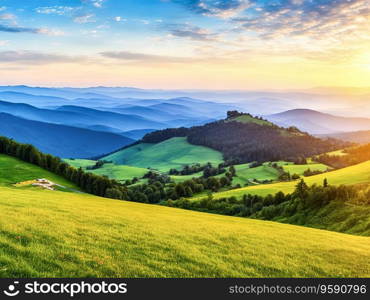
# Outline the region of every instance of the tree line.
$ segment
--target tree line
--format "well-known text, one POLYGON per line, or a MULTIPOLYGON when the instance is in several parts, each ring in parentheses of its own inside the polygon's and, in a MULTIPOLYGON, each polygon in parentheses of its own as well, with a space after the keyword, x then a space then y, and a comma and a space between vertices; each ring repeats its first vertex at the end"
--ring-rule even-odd
POLYGON ((285 194, 280 191, 273 195, 262 196, 246 194, 239 198, 233 196, 214 199, 212 194, 208 194, 208 196, 196 201, 192 201, 182 198, 176 201, 170 200, 163 202, 164 205, 192 210, 233 216, 254 218, 266 220, 282 221, 294 224, 319 227, 332 225, 340 231, 345 231, 350 230, 349 226, 353 227, 359 222, 363 222, 364 228, 360 230, 366 231, 370 229, 370 224, 367 218, 369 210, 370 200, 370 188, 367 186, 362 187, 356 186, 335 186, 329 185, 328 181, 324 179, 323 184, 308 186, 303 179, 296 186, 295 190, 289 194, 285 194), (332 210, 344 208, 338 215, 336 221, 343 221, 343 227, 335 227, 335 224, 321 224, 319 214, 330 205, 332 210), (349 207, 357 207, 360 214, 354 217, 352 211, 344 209, 349 207))
POLYGON ((324 154, 314 157, 314 160, 319 162, 330 166, 336 169, 338 169, 350 166, 364 162, 370 160, 370 143, 365 145, 359 146, 343 150, 343 155, 336 155, 324 154))

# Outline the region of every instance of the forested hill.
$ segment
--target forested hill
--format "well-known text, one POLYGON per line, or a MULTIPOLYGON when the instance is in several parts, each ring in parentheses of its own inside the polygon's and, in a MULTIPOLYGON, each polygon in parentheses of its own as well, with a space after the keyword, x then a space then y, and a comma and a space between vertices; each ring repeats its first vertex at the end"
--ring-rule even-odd
POLYGON ((350 144, 332 139, 323 140, 300 131, 296 127, 283 128, 276 125, 261 118, 251 116, 250 114, 240 113, 236 111, 229 111, 226 119, 199 126, 188 128, 174 128, 156 131, 145 135, 140 142, 147 143, 158 143, 173 137, 187 137, 188 142, 192 144, 205 146, 219 151, 223 153, 225 161, 236 163, 244 163, 254 161, 262 162, 269 161, 287 160, 294 161, 306 157, 346 147, 350 144))

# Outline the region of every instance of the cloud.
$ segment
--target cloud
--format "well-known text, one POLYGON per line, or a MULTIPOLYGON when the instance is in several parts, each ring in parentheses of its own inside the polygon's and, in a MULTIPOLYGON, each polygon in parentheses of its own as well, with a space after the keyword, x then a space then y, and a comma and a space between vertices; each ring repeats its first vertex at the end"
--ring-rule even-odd
POLYGON ((173 0, 173 2, 182 4, 183 5, 190 10, 196 13, 208 16, 213 16, 223 18, 229 18, 234 16, 238 14, 246 9, 250 6, 250 0, 216 0, 218 1, 210 0, 173 0))
POLYGON ((15 20, 16 18, 16 16, 12 14, 4 14, 0 15, 0 20, 9 20, 7 21, 11 20, 15 20))
POLYGON ((48 7, 39 7, 35 9, 36 12, 40 14, 46 14, 63 15, 67 15, 72 13, 81 8, 79 7, 61 6, 50 6, 48 7))
POLYGON ((31 33, 38 34, 40 29, 36 28, 31 28, 14 26, 2 25, 0 23, 0 32, 15 33, 31 33))
POLYGON ((184 63, 196 60, 195 58, 185 57, 179 57, 160 55, 149 54, 132 52, 128 51, 107 51, 105 52, 101 52, 100 55, 106 58, 108 58, 125 61, 126 62, 134 62, 157 63, 184 63))
POLYGON ((115 18, 114 16, 114 20, 117 22, 128 21, 120 16, 116 16, 115 18))
POLYGON ((91 0, 92 5, 97 8, 102 8, 103 4, 105 1, 106 0, 91 0))
POLYGON ((0 40, 0 46, 4 46, 8 44, 10 42, 7 40, 0 40))
POLYGON ((13 63, 17 62, 31 64, 40 64, 61 63, 83 62, 88 59, 85 57, 74 57, 65 55, 45 53, 32 51, 27 51, 0 51, 0 62, 5 63, 13 63))
POLYGON ((218 34, 212 33, 208 30, 199 27, 186 24, 163 24, 165 25, 161 25, 161 29, 165 29, 169 32, 171 36, 175 37, 186 38, 197 41, 213 41, 217 40, 218 36, 218 34))
POLYGON ((244 16, 232 18, 232 21, 238 24, 240 30, 248 31, 257 33, 260 37, 266 39, 277 38, 281 38, 289 36, 308 36, 318 39, 325 39, 333 37, 341 38, 352 33, 365 25, 369 25, 370 7, 367 0, 313 0, 309 1, 299 0, 294 0, 275 2, 267 2, 261 6, 258 1, 254 0, 252 7, 244 16))
POLYGON ((64 35, 64 32, 59 30, 46 28, 33 28, 14 26, 4 25, 0 24, 0 32, 15 33, 28 33, 46 35, 55 36, 59 36, 64 35))
POLYGON ((81 24, 86 23, 90 23, 97 22, 93 19, 95 15, 93 14, 87 14, 85 15, 79 16, 74 18, 74 22, 77 23, 81 24))
POLYGON ((62 31, 57 29, 41 28, 39 30, 38 28, 38 33, 41 34, 52 36, 63 36, 66 34, 62 31))

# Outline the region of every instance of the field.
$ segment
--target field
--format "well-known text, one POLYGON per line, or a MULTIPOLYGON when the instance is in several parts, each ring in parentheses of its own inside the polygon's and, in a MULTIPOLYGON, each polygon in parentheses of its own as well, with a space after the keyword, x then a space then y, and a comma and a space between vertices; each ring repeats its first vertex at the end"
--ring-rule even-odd
MULTIPOLYGON (((335 185, 345 184, 349 185, 351 184, 370 183, 370 161, 368 161, 363 163, 345 168, 321 174, 304 178, 305 182, 309 185, 315 184, 322 184, 324 179, 327 178, 329 183, 335 185)), ((285 193, 289 193, 293 191, 298 181, 291 181, 289 182, 281 182, 269 184, 264 184, 253 186, 236 189, 230 191, 220 192, 214 194, 214 198, 218 198, 234 196, 238 197, 247 194, 252 194, 263 195, 274 194, 282 190, 285 193)))
POLYGON ((32 164, 27 163, 16 158, 11 157, 6 155, 0 154, 0 186, 11 186, 17 183, 40 178, 45 178, 63 186, 74 189, 79 190, 75 185, 63 178, 32 164))
POLYGON ((172 208, 99 198, 90 195, 37 190, 26 190, 4 187, 0 187, 0 277, 262 277, 370 277, 370 239, 368 238, 278 223, 202 213, 172 208))
POLYGON ((310 169, 312 171, 320 171, 324 172, 331 168, 321 163, 310 163, 308 164, 302 165, 288 164, 283 166, 284 170, 292 175, 294 174, 303 175, 304 171, 305 171, 308 169, 310 169))
POLYGON ((105 160, 111 161, 117 164, 133 166, 143 168, 150 168, 165 172, 172 168, 181 169, 183 166, 198 163, 203 164, 210 162, 215 165, 216 165, 222 162, 222 154, 219 152, 206 147, 192 145, 187 142, 185 138, 172 138, 157 144, 138 144, 102 158, 105 160))
POLYGON ((240 165, 236 165, 235 168, 237 176, 233 177, 232 184, 232 185, 241 184, 239 185, 243 186, 246 184, 248 184, 255 179, 258 180, 276 180, 278 177, 278 171, 274 168, 271 167, 266 164, 258 167, 250 168, 249 165, 251 164, 242 164, 240 165))
MULTIPOLYGON (((77 168, 81 167, 86 171, 100 175, 104 175, 119 181, 124 181, 135 177, 140 178, 144 176, 149 170, 145 168, 136 167, 125 165, 118 165, 114 163, 106 163, 100 168, 92 170, 87 170, 86 167, 95 165, 96 161, 83 159, 64 159, 65 162, 77 168)), ((261 181, 266 180, 277 180, 279 175, 277 170, 269 165, 269 163, 264 163, 262 166, 250 168, 250 164, 245 164, 235 165, 236 172, 237 176, 233 178, 232 185, 240 184, 242 186, 253 184, 254 179, 261 181)), ((326 165, 317 163, 312 163, 304 165, 295 165, 289 162, 280 161, 276 163, 292 174, 302 175, 304 171, 309 168, 313 171, 314 170, 326 171, 328 168, 326 165)), ((203 173, 199 172, 194 174, 186 175, 171 176, 172 180, 177 183, 194 178, 201 177, 203 173)), ((225 174, 220 174, 215 177, 221 177, 225 174)), ((145 181, 141 180, 142 184, 145 181)))
POLYGON ((192 179, 193 178, 197 178, 202 176, 203 174, 203 172, 198 172, 193 174, 187 175, 172 175, 170 176, 172 180, 176 183, 177 183, 192 179))
POLYGON ((110 178, 115 180, 122 181, 136 177, 139 178, 143 177, 148 171, 148 169, 130 166, 124 165, 117 165, 113 163, 106 163, 100 168, 92 170, 86 170, 86 167, 95 165, 96 161, 91 160, 77 159, 72 160, 68 159, 63 160, 72 166, 77 168, 81 167, 86 171, 91 172, 98 175, 104 175, 110 178))
POLYGON ((344 150, 336 150, 338 151, 334 151, 326 153, 327 155, 334 156, 344 156, 349 154, 346 153, 342 151, 344 150))
MULTIPOLYGON (((250 164, 235 165, 236 172, 237 176, 233 178, 232 185, 240 184, 242 187, 246 184, 250 184, 254 179, 261 181, 266 180, 278 180, 279 172, 275 168, 271 167, 269 163, 264 163, 263 165, 258 167, 250 168, 250 164)), ((285 171, 289 172, 293 175, 294 174, 303 175, 303 172, 309 168, 313 171, 316 170, 325 171, 329 168, 326 165, 318 163, 313 163, 302 165, 294 165, 293 163, 280 161, 281 162, 276 162, 278 165, 283 167, 285 171)))

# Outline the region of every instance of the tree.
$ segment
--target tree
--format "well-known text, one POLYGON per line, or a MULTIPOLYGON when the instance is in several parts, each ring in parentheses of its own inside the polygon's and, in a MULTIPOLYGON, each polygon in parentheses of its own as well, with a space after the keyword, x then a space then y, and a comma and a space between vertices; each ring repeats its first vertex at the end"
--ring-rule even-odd
POLYGON ((188 197, 192 197, 193 196, 193 192, 191 188, 189 187, 191 186, 186 186, 185 191, 185 196, 188 197))
POLYGON ((303 179, 301 179, 301 180, 296 186, 296 188, 294 192, 294 195, 300 199, 305 200, 308 194, 308 189, 309 189, 307 185, 303 179))
POLYGON ((296 180, 300 178, 300 176, 299 175, 295 173, 296 174, 293 174, 291 178, 293 179, 291 180, 296 180))
POLYGON ((181 197, 185 196, 185 188, 183 184, 181 183, 180 183, 176 185, 175 189, 176 193, 179 196, 177 197, 181 197))
POLYGON ((328 187, 328 181, 326 177, 323 181, 323 187, 328 187))
POLYGON ((229 167, 229 171, 232 177, 234 177, 236 175, 236 171, 234 166, 232 165, 229 167))
POLYGON ((108 188, 106 191, 104 196, 108 198, 119 199, 123 199, 123 194, 119 189, 115 188, 108 188))

